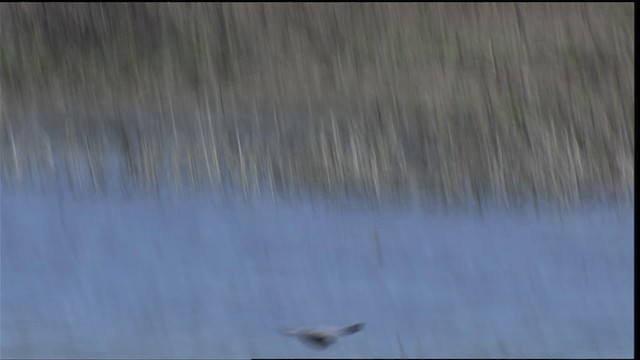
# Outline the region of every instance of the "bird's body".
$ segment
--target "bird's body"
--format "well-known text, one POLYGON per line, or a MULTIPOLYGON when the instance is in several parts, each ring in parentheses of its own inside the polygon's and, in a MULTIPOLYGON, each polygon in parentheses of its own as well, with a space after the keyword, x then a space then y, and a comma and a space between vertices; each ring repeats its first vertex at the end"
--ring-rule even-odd
POLYGON ((332 344, 336 342, 338 337, 353 334, 363 329, 365 323, 356 324, 344 327, 309 328, 303 328, 286 330, 282 331, 283 334, 296 337, 304 343, 310 346, 320 349, 325 349, 332 344))

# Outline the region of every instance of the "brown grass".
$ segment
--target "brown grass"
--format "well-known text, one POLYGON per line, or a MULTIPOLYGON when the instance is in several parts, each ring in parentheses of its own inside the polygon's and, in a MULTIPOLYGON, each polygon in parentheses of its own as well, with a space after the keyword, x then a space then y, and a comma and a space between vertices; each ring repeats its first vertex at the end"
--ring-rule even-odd
POLYGON ((67 172, 74 181, 88 174, 94 189, 113 175, 108 159, 116 148, 119 171, 128 184, 156 187, 167 177, 180 186, 235 185, 247 191, 308 193, 337 196, 359 195, 374 199, 419 196, 447 204, 492 202, 511 205, 522 202, 543 201, 566 205, 592 200, 625 201, 634 197, 634 4, 528 4, 383 4, 177 4, 41 4, 11 3, 0 5, 0 46, 2 106, 2 166, 4 176, 19 180, 36 169, 40 177, 67 172))

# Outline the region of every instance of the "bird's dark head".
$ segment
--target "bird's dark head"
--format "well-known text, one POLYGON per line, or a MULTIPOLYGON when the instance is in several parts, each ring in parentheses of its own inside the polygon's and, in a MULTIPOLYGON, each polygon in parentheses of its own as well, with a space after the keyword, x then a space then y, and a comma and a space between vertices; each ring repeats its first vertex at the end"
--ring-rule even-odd
POLYGON ((326 349, 327 347, 335 342, 335 337, 319 335, 320 334, 310 334, 301 338, 301 339, 308 344, 316 348, 321 349, 326 349))

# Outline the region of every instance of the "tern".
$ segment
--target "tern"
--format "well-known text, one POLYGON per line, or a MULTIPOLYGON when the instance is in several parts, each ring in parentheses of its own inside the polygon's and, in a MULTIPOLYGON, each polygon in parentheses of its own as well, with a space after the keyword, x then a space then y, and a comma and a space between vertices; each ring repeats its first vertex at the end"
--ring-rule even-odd
POLYGON ((307 345, 321 350, 325 349, 337 341, 337 338, 341 336, 345 336, 353 334, 363 329, 365 324, 363 323, 359 323, 348 326, 342 327, 310 328, 303 328, 283 330, 281 332, 285 335, 296 337, 302 342, 307 345))

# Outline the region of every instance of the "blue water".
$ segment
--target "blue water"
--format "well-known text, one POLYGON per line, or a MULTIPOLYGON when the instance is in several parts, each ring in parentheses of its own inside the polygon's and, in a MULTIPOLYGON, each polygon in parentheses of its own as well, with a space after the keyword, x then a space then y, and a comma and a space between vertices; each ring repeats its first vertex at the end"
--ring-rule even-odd
POLYGON ((605 208, 577 211, 560 216, 543 211, 538 215, 495 210, 484 214, 443 213, 412 208, 381 207, 374 210, 307 203, 251 202, 188 196, 174 198, 78 197, 62 193, 2 189, 1 205, 1 357, 83 358, 87 357, 132 358, 363 357, 632 357, 634 348, 633 307, 633 209, 614 211, 605 208), (349 324, 367 322, 364 331, 342 339, 324 351, 315 350, 277 332, 284 327, 349 324))

